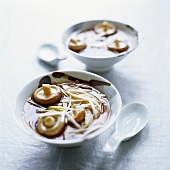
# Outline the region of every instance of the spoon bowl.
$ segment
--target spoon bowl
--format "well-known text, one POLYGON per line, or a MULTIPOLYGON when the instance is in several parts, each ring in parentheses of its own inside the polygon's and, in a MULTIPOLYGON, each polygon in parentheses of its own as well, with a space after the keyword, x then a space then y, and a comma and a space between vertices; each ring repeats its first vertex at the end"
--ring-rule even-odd
POLYGON ((51 66, 55 66, 60 62, 58 61, 63 60, 67 58, 66 56, 61 56, 61 55, 58 48, 55 46, 51 44, 45 44, 41 45, 38 51, 38 58, 45 62, 46 63, 51 66))
POLYGON ((117 119, 116 124, 116 129, 114 134, 110 136, 108 140, 106 143, 103 148, 103 151, 108 152, 112 152, 116 150, 122 141, 125 141, 131 138, 141 131, 144 128, 148 121, 149 117, 149 112, 147 107, 144 103, 138 102, 134 103, 131 103, 124 106, 121 111, 117 119))

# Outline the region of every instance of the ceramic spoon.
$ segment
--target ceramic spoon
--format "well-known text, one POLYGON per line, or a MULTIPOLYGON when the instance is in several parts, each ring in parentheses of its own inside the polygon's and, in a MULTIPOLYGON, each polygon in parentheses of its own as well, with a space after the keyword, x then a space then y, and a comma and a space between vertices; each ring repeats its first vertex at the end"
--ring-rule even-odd
POLYGON ((142 103, 132 103, 125 105, 122 109, 116 121, 116 129, 114 134, 110 137, 106 143, 103 148, 103 151, 108 152, 114 152, 118 147, 122 141, 125 141, 129 139, 135 135, 139 132, 144 128, 148 121, 149 113, 148 109, 146 105, 142 103))
POLYGON ((66 56, 61 56, 57 47, 51 44, 45 44, 41 46, 40 47, 38 51, 38 55, 39 59, 40 59, 46 63, 52 66, 57 66, 58 62, 61 60, 63 60, 67 58, 66 56))

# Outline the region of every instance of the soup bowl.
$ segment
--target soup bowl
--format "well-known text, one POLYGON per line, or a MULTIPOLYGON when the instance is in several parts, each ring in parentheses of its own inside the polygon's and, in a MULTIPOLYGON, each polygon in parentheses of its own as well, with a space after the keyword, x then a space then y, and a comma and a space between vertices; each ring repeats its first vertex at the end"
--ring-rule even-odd
POLYGON ((122 60, 138 46, 140 40, 140 36, 139 32, 129 25, 111 20, 88 20, 90 21, 85 21, 77 23, 73 25, 72 25, 65 30, 62 35, 62 43, 67 52, 86 65, 88 70, 90 70, 96 72, 102 72, 110 70, 114 64, 122 60), (104 34, 100 31, 96 33, 95 29, 100 23, 104 23, 103 26, 106 22, 114 26, 115 32, 114 32, 110 34, 104 34), (84 46, 80 44, 80 48, 82 48, 82 50, 76 50, 78 49, 73 50, 70 45, 70 41, 73 44, 77 42, 77 43, 86 42, 86 47, 84 44, 84 46), (109 46, 116 42, 118 46, 126 43, 126 48, 122 47, 118 49, 109 48, 109 46), (112 50, 107 50, 110 49, 112 50))
MULTIPOLYGON (((17 124, 23 132, 39 140, 50 144, 54 144, 59 147, 70 147, 79 145, 99 135, 105 131, 110 127, 114 125, 118 115, 119 115, 122 104, 121 98, 119 93, 113 84, 106 79, 96 74, 90 72, 74 70, 71 71, 67 70, 62 70, 60 71, 50 72, 39 76, 30 81, 26 84, 23 87, 17 94, 15 99, 13 112, 14 114, 14 118, 17 124), (69 83, 78 84, 78 83, 87 84, 97 90, 101 92, 101 94, 105 95, 107 99, 109 104, 108 115, 106 119, 98 127, 97 123, 91 130, 84 134, 80 136, 67 139, 60 139, 53 137, 54 138, 49 138, 37 132, 36 128, 31 126, 32 119, 32 114, 30 110, 26 113, 24 112, 26 103, 27 104, 34 91, 42 86, 42 84, 53 84, 53 82, 61 83, 65 82, 69 83)), ((34 107, 35 103, 31 103, 31 107, 34 107)), ((40 107, 36 103, 36 107, 40 107)), ((38 113, 32 113, 35 114, 40 114, 38 113)))

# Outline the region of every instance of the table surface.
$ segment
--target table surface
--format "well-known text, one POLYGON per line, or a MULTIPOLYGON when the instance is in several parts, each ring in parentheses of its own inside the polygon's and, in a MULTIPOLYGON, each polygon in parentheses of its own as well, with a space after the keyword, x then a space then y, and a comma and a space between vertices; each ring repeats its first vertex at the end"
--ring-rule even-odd
POLYGON ((34 170, 38 169, 45 170, 121 170, 144 170, 148 169, 161 170, 166 170, 170 169, 170 78, 170 57, 169 53, 170 43, 170 0, 131 0, 127 1, 123 0, 102 0, 70 1, 64 0, 60 1, 52 0, 47 1, 45 0, 0 0, 0 95, 1 93, 0 103, 0 170, 34 170), (70 148, 58 148, 54 145, 50 145, 31 138, 22 132, 18 127, 14 121, 12 108, 13 109, 14 98, 23 85, 38 75, 52 71, 63 69, 72 69, 86 70, 86 66, 68 54, 68 58, 62 61, 55 67, 51 67, 38 60, 37 55, 37 51, 40 45, 48 43, 60 46, 60 42, 61 34, 66 27, 77 22, 90 19, 109 19, 129 24, 137 29, 141 34, 141 41, 137 49, 130 54, 122 61, 114 65, 110 71, 98 74, 112 82, 119 91, 122 97, 123 105, 136 101, 144 102, 148 106, 150 113, 149 121, 147 125, 140 133, 130 140, 122 143, 118 149, 113 153, 105 153, 101 150, 106 141, 113 131, 110 129, 105 133, 86 143, 78 147, 70 148))

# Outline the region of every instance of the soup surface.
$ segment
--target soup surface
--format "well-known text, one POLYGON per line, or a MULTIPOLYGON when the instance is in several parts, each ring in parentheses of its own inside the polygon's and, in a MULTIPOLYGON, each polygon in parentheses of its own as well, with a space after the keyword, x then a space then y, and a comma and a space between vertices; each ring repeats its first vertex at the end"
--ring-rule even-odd
MULTIPOLYGON (((23 113, 24 119, 29 126, 36 132, 45 137, 60 140, 74 139, 77 138, 82 137, 102 127, 110 116, 110 107, 109 102, 105 94, 90 85, 86 83, 64 82, 54 82, 51 84, 45 84, 42 83, 33 93, 30 97, 25 104, 23 108, 23 113)), ((99 82, 91 81, 91 85, 99 82)))
POLYGON ((102 58, 103 56, 108 57, 116 56, 117 54, 128 50, 130 46, 129 39, 129 35, 127 35, 124 31, 124 30, 118 28, 114 25, 113 24, 107 28, 107 24, 112 24, 107 22, 102 22, 104 23, 99 23, 94 26, 93 28, 89 29, 79 29, 75 31, 68 37, 67 44, 69 48, 73 51, 85 56, 97 57, 101 56, 102 58))

